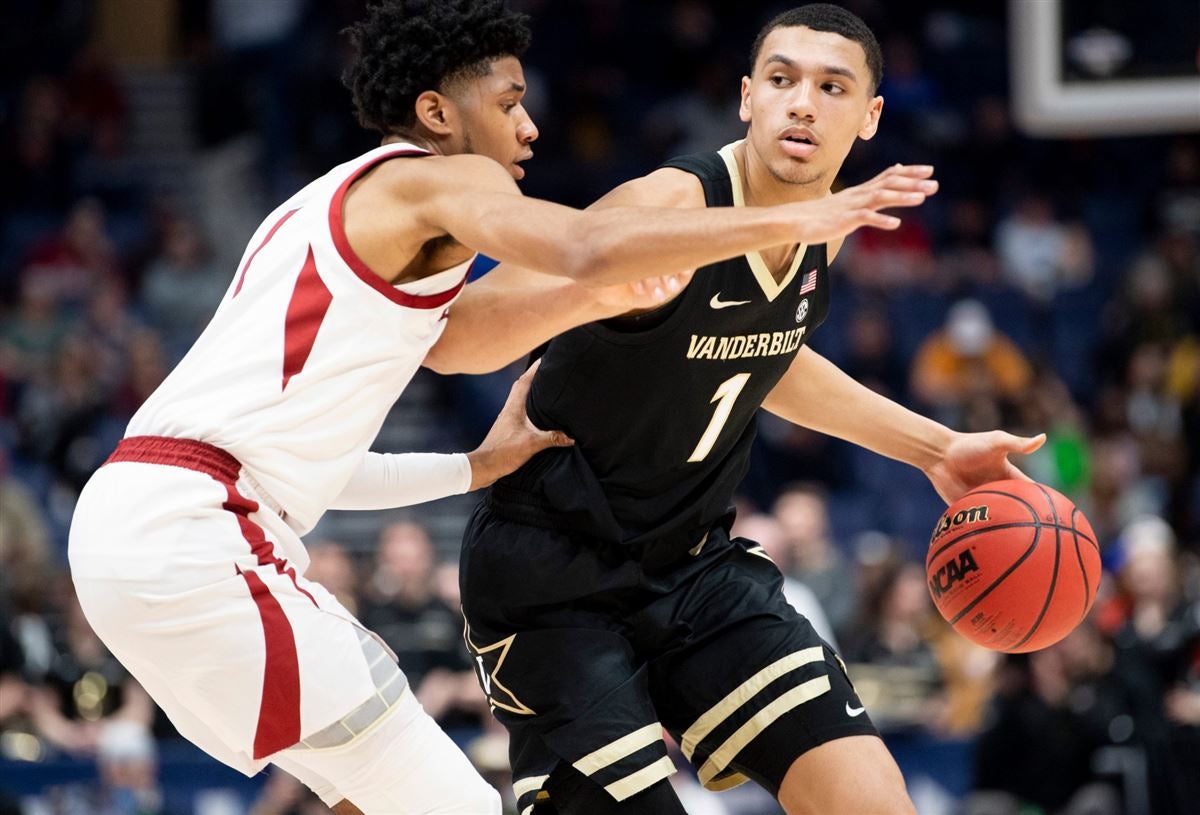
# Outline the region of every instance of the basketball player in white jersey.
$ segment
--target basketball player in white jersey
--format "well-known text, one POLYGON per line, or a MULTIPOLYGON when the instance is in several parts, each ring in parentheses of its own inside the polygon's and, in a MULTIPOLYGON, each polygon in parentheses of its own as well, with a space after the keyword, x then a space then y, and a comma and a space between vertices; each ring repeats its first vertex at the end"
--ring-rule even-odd
MULTIPOLYGON (((519 388, 484 446, 471 456, 391 455, 368 452, 385 416, 445 327, 476 252, 597 287, 633 282, 648 270, 683 270, 772 245, 833 240, 864 224, 892 228, 899 222, 879 208, 918 205, 917 170, 902 171, 818 203, 735 210, 616 208, 587 213, 521 197, 514 183, 538 133, 521 104, 525 84, 518 56, 529 43, 524 19, 495 0, 384 0, 352 32, 361 52, 348 77, 361 122, 383 133, 384 145, 319 177, 271 213, 255 233, 212 321, 184 359, 133 417, 124 440, 82 492, 72 525, 69 556, 80 603, 98 635, 162 707, 182 734, 224 763, 252 775, 271 762, 299 777, 338 813, 499 813, 499 798, 417 704, 391 654, 322 587, 303 578, 308 559, 300 539, 328 509, 379 509, 430 500, 486 485, 561 437, 535 431, 522 414, 519 388)), ((663 277, 624 299, 660 301, 681 282, 663 277)), ((504 318, 540 316, 509 300, 504 318)))

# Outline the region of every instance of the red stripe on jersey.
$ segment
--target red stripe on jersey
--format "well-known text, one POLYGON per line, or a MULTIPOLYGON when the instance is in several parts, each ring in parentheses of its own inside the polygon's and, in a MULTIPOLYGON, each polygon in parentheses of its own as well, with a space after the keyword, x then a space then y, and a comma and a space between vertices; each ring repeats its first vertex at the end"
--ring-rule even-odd
POLYGON ((258 503, 240 494, 233 483, 223 481, 227 494, 227 500, 223 503, 222 508, 234 514, 237 519, 242 536, 250 545, 252 554, 256 557, 258 564, 264 566, 273 565, 278 574, 286 574, 292 581, 298 591, 306 596, 315 606, 320 607, 312 594, 298 585, 295 569, 287 564, 287 561, 276 556, 273 545, 266 537, 265 533, 260 526, 249 519, 248 515, 259 510, 258 503))
POLYGON ((242 267, 237 285, 233 293, 232 297, 236 297, 242 288, 247 273, 250 265, 256 256, 264 247, 284 224, 299 209, 294 209, 287 212, 273 225, 257 248, 251 254, 247 259, 242 267))
POLYGON ((238 572, 245 580, 259 612, 264 633, 265 649, 264 673, 259 714, 254 738, 253 757, 259 759, 293 746, 300 741, 300 679, 298 657, 292 628, 280 604, 259 576, 254 571, 242 571, 239 567, 238 572))
POLYGON ((284 335, 284 353, 281 391, 286 388, 290 378, 301 372, 312 350, 317 334, 332 301, 332 295, 317 271, 314 254, 310 245, 305 262, 297 279, 286 313, 284 335))
POLYGON ((344 222, 344 200, 349 187, 365 173, 380 163, 394 158, 429 155, 425 150, 399 150, 378 156, 356 170, 342 182, 332 197, 329 213, 329 220, 331 235, 336 248, 344 261, 360 279, 392 301, 400 305, 412 308, 431 309, 442 307, 453 299, 466 283, 466 277, 456 286, 446 291, 431 295, 414 295, 399 290, 387 283, 378 275, 354 252, 345 233, 344 222))

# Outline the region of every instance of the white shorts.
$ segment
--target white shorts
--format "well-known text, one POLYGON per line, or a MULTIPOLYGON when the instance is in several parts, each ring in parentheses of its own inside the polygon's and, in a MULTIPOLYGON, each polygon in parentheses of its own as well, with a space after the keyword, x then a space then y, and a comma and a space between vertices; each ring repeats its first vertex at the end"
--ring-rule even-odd
MULTIPOLYGON (((413 733, 412 720, 424 718, 391 654, 325 589, 301 576, 308 562, 298 535, 263 500, 234 458, 216 448, 195 442, 141 437, 126 440, 83 489, 71 524, 69 562, 82 610, 98 636, 163 709, 181 734, 222 762, 251 776, 274 760, 334 802, 351 796, 341 768, 369 761, 391 784, 399 768, 380 767, 376 755, 345 763, 344 756, 383 722, 399 720, 413 733)), ((444 733, 431 753, 469 789, 482 781, 444 733)))

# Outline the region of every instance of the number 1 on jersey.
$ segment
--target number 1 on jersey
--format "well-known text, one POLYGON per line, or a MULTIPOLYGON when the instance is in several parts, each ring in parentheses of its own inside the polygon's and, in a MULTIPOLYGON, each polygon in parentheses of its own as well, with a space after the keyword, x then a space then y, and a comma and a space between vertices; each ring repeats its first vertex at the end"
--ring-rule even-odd
POLYGON ((720 384, 710 402, 719 402, 709 424, 688 460, 689 463, 702 461, 710 453, 731 413, 734 404, 750 377, 750 373, 740 373, 720 384))

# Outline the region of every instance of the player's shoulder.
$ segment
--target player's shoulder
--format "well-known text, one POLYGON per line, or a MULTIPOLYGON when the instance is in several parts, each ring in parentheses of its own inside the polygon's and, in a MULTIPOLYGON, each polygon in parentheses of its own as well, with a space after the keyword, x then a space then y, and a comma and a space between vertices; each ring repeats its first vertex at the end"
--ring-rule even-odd
POLYGON ((408 193, 423 198, 436 189, 488 189, 509 192, 517 192, 516 184, 500 164, 485 156, 470 154, 442 155, 431 154, 384 161, 375 168, 370 178, 371 185, 401 194, 408 193))
POLYGON ((700 180, 692 173, 676 168, 660 168, 646 175, 622 184, 596 203, 602 206, 644 206, 682 208, 699 208, 705 206, 705 195, 700 180))

